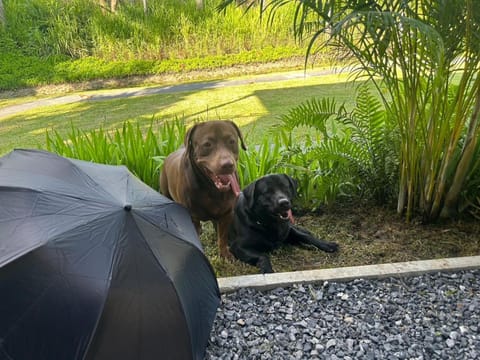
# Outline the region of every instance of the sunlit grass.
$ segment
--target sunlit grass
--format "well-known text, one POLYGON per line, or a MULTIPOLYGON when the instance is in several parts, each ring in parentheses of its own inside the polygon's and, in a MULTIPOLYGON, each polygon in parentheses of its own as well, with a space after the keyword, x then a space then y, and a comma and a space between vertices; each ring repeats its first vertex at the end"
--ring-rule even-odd
MULTIPOLYGON (((348 107, 353 103, 354 85, 348 81, 347 75, 330 75, 265 83, 255 83, 211 89, 107 100, 85 101, 63 105, 42 107, 6 118, 0 118, 0 154, 6 153, 16 147, 39 147, 45 142, 44 134, 47 129, 54 129, 60 133, 66 133, 72 124, 85 131, 99 128, 110 129, 118 128, 123 122, 128 120, 143 123, 149 122, 153 119, 164 120, 180 117, 189 122, 197 120, 231 119, 241 126, 251 144, 260 143, 266 129, 277 123, 279 116, 287 112, 292 107, 309 98, 335 96, 339 102, 346 101, 348 107)), ((87 97, 96 94, 96 92, 81 93, 87 97)))

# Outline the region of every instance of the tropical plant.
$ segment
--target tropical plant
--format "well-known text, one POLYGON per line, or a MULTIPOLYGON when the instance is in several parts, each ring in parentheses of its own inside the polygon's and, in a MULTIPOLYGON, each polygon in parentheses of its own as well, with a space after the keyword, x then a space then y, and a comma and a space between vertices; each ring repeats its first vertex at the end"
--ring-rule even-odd
POLYGON ((477 192, 471 197, 464 192, 466 184, 478 175, 478 159, 473 158, 479 147, 480 125, 480 8, 475 0, 385 0, 381 1, 363 0, 290 0, 269 0, 267 8, 271 10, 270 17, 283 6, 292 2, 297 4, 294 26, 295 36, 301 39, 310 38, 307 56, 315 52, 317 44, 320 48, 326 44, 317 41, 327 35, 329 40, 327 44, 335 46, 344 54, 354 58, 358 76, 367 76, 377 88, 390 117, 397 121, 401 143, 400 150, 400 176, 397 207, 398 212, 405 213, 408 221, 417 211, 421 213, 426 221, 455 216, 461 209, 462 199, 475 204, 477 192))
POLYGON ((117 165, 124 165, 144 182, 153 188, 158 189, 158 179, 159 171, 163 164, 163 160, 167 155, 175 150, 182 144, 185 133, 185 122, 179 118, 173 121, 160 123, 156 128, 153 121, 146 127, 142 127, 137 123, 125 122, 121 128, 110 131, 102 128, 92 130, 87 132, 72 126, 70 132, 65 136, 53 129, 46 132, 46 149, 63 156, 106 164, 117 165))
POLYGON ((285 146, 282 141, 282 138, 276 133, 272 133, 267 135, 259 145, 255 145, 249 146, 247 150, 240 152, 238 166, 239 181, 242 188, 259 178, 265 175, 275 172, 281 172, 284 168, 284 162, 285 160, 283 154, 285 150, 285 146))
POLYGON ((398 172, 397 125, 388 117, 379 99, 373 96, 366 87, 362 85, 358 92, 353 110, 347 111, 343 104, 338 105, 334 99, 326 98, 309 100, 290 110, 282 119, 282 131, 295 137, 295 130, 302 127, 311 129, 301 141, 289 140, 287 167, 292 171, 300 183, 300 194, 304 201, 309 201, 308 207, 315 207, 322 203, 331 203, 342 197, 358 197, 375 200, 378 204, 385 204, 392 200, 398 172))

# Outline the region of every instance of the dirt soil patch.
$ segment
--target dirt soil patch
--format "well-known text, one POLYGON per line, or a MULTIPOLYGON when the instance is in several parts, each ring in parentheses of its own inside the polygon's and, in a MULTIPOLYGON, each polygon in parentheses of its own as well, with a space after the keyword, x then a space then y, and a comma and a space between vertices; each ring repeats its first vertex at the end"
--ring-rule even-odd
MULTIPOLYGON (((321 238, 340 244, 340 251, 332 255, 313 248, 286 247, 275 252, 271 257, 273 266, 276 272, 342 267, 455 257, 480 255, 480 223, 477 219, 471 218, 434 224, 422 224, 419 220, 408 223, 392 209, 372 206, 342 206, 325 210, 321 213, 296 215, 297 224, 308 229, 321 238)), ((202 242, 218 276, 232 276, 258 273, 257 268, 235 261, 228 261, 218 258, 215 237, 211 226, 205 226, 205 232, 202 236, 202 242)))

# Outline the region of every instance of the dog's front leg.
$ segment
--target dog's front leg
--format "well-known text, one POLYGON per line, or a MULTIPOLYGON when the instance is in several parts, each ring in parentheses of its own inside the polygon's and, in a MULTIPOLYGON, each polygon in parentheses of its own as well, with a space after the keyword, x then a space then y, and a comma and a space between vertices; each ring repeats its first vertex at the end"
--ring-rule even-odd
POLYGON ((196 219, 197 218, 192 217, 192 222, 195 228, 198 235, 199 237, 202 233, 202 226, 200 220, 196 219))
POLYGON ((269 258, 266 254, 255 251, 251 249, 237 246, 231 248, 232 252, 237 259, 253 266, 257 266, 262 273, 273 273, 274 271, 272 267, 271 262, 269 258))
POLYGON ((334 252, 338 250, 338 243, 330 242, 316 238, 313 234, 308 231, 304 229, 299 228, 295 226, 292 226, 288 237, 288 241, 292 243, 302 243, 312 245, 323 251, 328 252, 334 252))
POLYGON ((233 218, 233 213, 224 216, 219 220, 215 223, 217 236, 218 245, 220 256, 224 258, 231 259, 232 255, 228 248, 228 230, 233 218))

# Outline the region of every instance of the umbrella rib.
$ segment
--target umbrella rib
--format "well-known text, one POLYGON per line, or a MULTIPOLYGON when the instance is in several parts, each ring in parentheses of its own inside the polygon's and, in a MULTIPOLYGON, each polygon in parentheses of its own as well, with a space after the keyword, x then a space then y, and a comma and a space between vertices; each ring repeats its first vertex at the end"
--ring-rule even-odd
MULTIPOLYGON (((53 195, 57 195, 63 197, 82 201, 83 202, 88 202, 103 205, 109 204, 106 202, 97 200, 95 197, 90 198, 82 197, 63 193, 59 193, 52 191, 44 191, 40 193, 43 193, 53 195)), ((122 204, 121 203, 112 201, 109 205, 115 206, 119 205, 118 206, 123 208, 122 204)), ((109 194, 112 199, 115 200, 115 198, 109 194)))
MULTIPOLYGON (((208 260, 208 259, 203 251, 203 249, 199 248, 196 244, 186 241, 178 236, 170 232, 168 233, 178 241, 188 244, 198 252, 201 254, 204 259, 209 265, 212 272, 214 275, 214 271, 213 268, 208 260)), ((153 223, 146 217, 140 212, 135 212, 135 214, 153 226, 161 230, 163 230, 162 228, 155 223, 153 223)), ((160 266, 162 266, 156 257, 157 256, 154 256, 155 260, 159 263, 160 266)), ((146 240, 141 231, 140 231, 143 240, 146 241, 146 240)), ((150 247, 149 248, 150 252, 154 255, 155 255, 150 247)), ((168 227, 168 223, 166 222, 167 223, 167 227, 168 227)))

